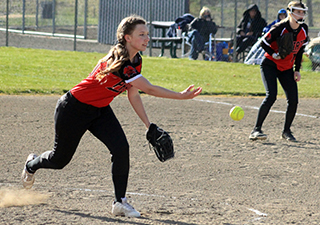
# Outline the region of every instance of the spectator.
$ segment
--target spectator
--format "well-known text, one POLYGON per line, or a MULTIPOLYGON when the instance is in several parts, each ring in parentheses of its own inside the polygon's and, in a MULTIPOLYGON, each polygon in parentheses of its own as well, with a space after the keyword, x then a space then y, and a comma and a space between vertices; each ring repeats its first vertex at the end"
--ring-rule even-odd
POLYGON ((243 13, 243 17, 240 22, 240 23, 237 28, 237 48, 236 50, 238 54, 244 51, 247 47, 252 45, 256 42, 259 37, 261 37, 263 28, 267 25, 266 21, 261 16, 261 14, 257 5, 255 4, 249 6, 247 10, 243 13))
POLYGON ((209 8, 205 7, 203 7, 200 12, 200 16, 199 18, 195 18, 190 24, 190 31, 188 32, 189 42, 191 43, 191 47, 189 59, 191 60, 195 60, 198 58, 199 52, 203 51, 204 49, 205 43, 209 41, 209 36, 211 32, 214 36, 215 35, 217 31, 217 27, 211 16, 211 12, 209 8))
POLYGON ((277 19, 272 22, 272 23, 268 25, 263 29, 263 33, 267 33, 273 25, 279 22, 287 17, 287 14, 285 9, 283 8, 278 11, 277 19))

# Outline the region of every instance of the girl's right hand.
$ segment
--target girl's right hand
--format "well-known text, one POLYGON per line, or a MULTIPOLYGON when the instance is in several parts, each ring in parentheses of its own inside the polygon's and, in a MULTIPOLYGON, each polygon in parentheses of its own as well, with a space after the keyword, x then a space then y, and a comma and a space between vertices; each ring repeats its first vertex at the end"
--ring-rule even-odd
POLYGON ((202 89, 203 88, 199 87, 195 89, 194 90, 194 85, 190 85, 188 88, 181 92, 180 92, 182 95, 182 99, 190 99, 194 98, 199 95, 202 91, 202 89))

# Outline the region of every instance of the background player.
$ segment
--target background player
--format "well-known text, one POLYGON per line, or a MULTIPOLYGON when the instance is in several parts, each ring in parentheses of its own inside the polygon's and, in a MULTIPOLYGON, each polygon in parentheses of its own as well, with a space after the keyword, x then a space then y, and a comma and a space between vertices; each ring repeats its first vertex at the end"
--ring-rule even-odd
POLYGON ((277 77, 285 93, 287 100, 287 108, 285 118, 285 122, 282 134, 282 138, 291 141, 296 141, 295 137, 292 134, 290 128, 296 113, 298 102, 298 96, 297 81, 300 81, 301 76, 299 71, 301 66, 302 57, 305 47, 308 43, 308 27, 304 22, 307 11, 307 8, 302 2, 293 1, 288 4, 288 18, 273 26, 261 44, 263 48, 266 52, 265 57, 261 65, 261 74, 263 83, 266 90, 266 97, 261 104, 255 126, 249 137, 250 140, 262 139, 266 139, 267 137, 261 130, 262 125, 277 97, 277 77), (278 51, 277 39, 281 36, 289 32, 293 33, 293 40, 294 48, 292 52, 283 59, 280 58, 278 51))
POLYGON ((114 114, 110 106, 110 102, 118 95, 127 90, 128 98, 134 110, 145 125, 146 129, 150 127, 150 122, 148 118, 138 91, 140 90, 152 96, 175 99, 191 99, 201 94, 202 88, 198 88, 194 89, 192 85, 182 92, 175 92, 162 87, 153 85, 145 78, 141 74, 142 59, 138 51, 145 51, 150 40, 146 21, 142 18, 138 16, 130 16, 122 20, 118 27, 117 34, 117 38, 118 44, 112 48, 106 56, 100 60, 89 76, 64 95, 58 100, 55 112, 55 140, 53 150, 45 152, 38 157, 34 154, 29 154, 22 173, 22 183, 25 188, 31 188, 34 182, 34 175, 37 170, 41 168, 60 169, 64 168, 71 160, 84 133, 88 130, 96 137, 106 145, 112 156, 112 177, 114 185, 115 195, 115 200, 112 205, 112 214, 117 215, 124 215, 130 217, 139 217, 140 213, 133 208, 126 200, 126 192, 129 170, 129 146, 124 132, 118 120, 114 114))

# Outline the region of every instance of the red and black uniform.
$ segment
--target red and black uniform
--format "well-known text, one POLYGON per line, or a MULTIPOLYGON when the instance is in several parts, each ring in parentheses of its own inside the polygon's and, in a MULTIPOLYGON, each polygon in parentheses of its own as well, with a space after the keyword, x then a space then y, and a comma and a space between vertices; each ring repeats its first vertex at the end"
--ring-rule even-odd
POLYGON ((266 51, 264 60, 261 64, 261 74, 263 83, 266 90, 266 97, 260 107, 256 123, 255 128, 261 128, 262 125, 277 97, 277 79, 278 79, 286 95, 287 101, 286 117, 283 131, 290 131, 290 128, 296 113, 298 102, 298 93, 297 84, 294 78, 294 70, 299 72, 301 65, 302 57, 305 47, 308 43, 308 26, 305 24, 301 24, 295 31, 291 27, 289 21, 285 21, 274 25, 266 35, 261 43, 262 48, 266 51), (272 53, 278 53, 278 46, 276 40, 284 34, 289 32, 293 33, 293 39, 294 49, 286 58, 277 60, 272 57, 272 53))
POLYGON ((98 63, 89 76, 77 85, 71 89, 72 95, 78 100, 83 103, 97 107, 104 107, 108 105, 115 97, 126 90, 130 86, 130 82, 142 76, 141 73, 142 60, 140 55, 138 53, 135 58, 136 62, 134 64, 127 60, 118 72, 108 74, 100 81, 96 79, 96 75, 101 71, 105 70, 107 66, 107 62, 98 63))
POLYGON ((33 172, 41 168, 61 169, 69 163, 74 154, 82 136, 88 130, 96 137, 106 145, 112 156, 112 176, 115 189, 115 195, 117 200, 121 202, 121 198, 124 198, 126 190, 129 171, 129 146, 123 130, 118 120, 114 114, 109 104, 115 97, 129 88, 132 81, 141 77, 141 69, 142 61, 141 57, 138 53, 135 57, 135 63, 126 60, 118 72, 108 74, 100 81, 96 79, 96 75, 101 71, 105 69, 107 65, 106 62, 98 63, 91 74, 59 99, 56 107, 54 119, 55 119, 55 143, 52 151, 47 151, 34 160, 28 163, 28 169, 33 172))
POLYGON ((268 59, 272 61, 277 65, 277 69, 281 71, 286 71, 284 70, 292 69, 295 63, 295 71, 299 71, 301 66, 302 56, 304 51, 304 47, 308 44, 308 26, 305 24, 300 25, 297 30, 293 30, 290 26, 289 21, 287 21, 282 23, 274 25, 270 31, 266 35, 261 44, 264 50, 266 51, 265 56, 268 59), (272 56, 273 53, 278 52, 277 38, 289 32, 293 33, 293 41, 294 49, 286 58, 278 60, 274 59, 272 56))

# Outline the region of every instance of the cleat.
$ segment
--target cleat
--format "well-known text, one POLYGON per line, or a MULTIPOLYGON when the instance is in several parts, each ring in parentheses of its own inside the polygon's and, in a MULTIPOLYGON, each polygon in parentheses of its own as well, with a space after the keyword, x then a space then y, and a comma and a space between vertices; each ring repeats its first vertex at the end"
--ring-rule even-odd
POLYGON ((261 129, 254 129, 251 133, 249 137, 250 140, 263 140, 267 139, 267 135, 262 132, 261 129))
POLYGON ((33 154, 33 153, 29 155, 24 166, 24 168, 22 172, 21 179, 22 183, 24 188, 29 189, 32 187, 35 180, 34 173, 32 173, 28 172, 26 166, 28 162, 36 158, 37 156, 37 155, 33 154))
POLYGON ((127 200, 126 198, 122 198, 122 202, 114 202, 112 206, 112 214, 116 216, 134 217, 139 217, 141 216, 139 212, 134 209, 128 202, 127 204, 127 200))
POLYGON ((283 132, 281 137, 286 140, 289 141, 296 142, 296 138, 293 136, 291 131, 290 130, 288 131, 283 132))

